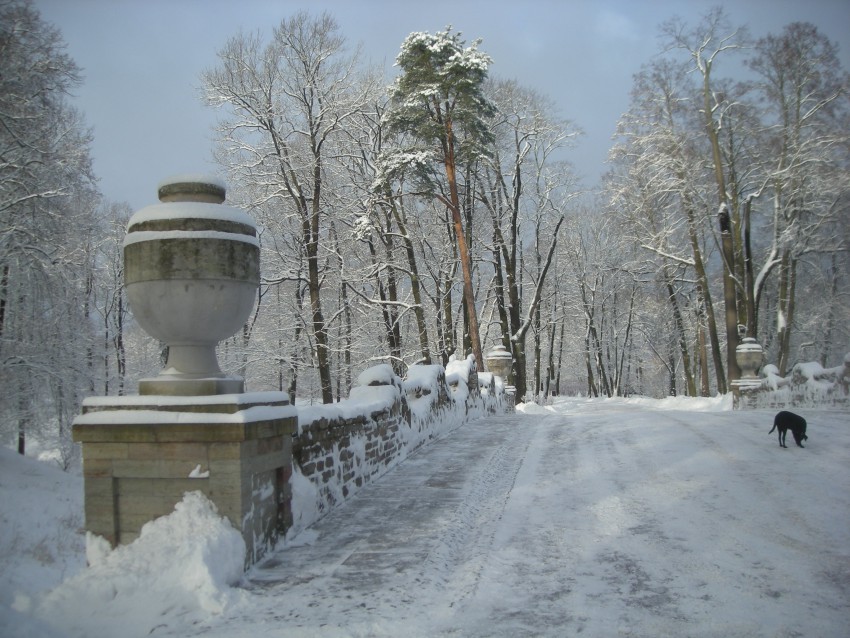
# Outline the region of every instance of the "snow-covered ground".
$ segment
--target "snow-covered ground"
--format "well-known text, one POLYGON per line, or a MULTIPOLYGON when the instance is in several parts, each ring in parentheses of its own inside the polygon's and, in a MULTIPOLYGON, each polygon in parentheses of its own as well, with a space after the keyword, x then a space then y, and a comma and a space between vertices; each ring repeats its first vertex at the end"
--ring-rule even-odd
POLYGON ((42 464, 0 449, 0 561, 0 636, 20 636, 456 636, 846 636, 850 620, 850 418, 845 410, 799 410, 809 421, 807 448, 780 448, 771 429, 772 411, 730 411, 729 400, 605 400, 561 399, 551 406, 524 405, 517 414, 473 421, 418 452, 241 578, 232 556, 239 551, 240 537, 198 495, 189 495, 174 514, 149 525, 135 544, 110 552, 90 540, 88 569, 81 532, 81 480, 42 464))

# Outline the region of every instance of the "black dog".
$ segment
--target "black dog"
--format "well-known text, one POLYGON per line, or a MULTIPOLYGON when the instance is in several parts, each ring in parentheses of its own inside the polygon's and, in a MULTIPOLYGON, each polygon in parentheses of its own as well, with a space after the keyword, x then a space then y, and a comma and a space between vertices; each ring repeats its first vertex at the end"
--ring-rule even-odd
POLYGON ((778 436, 780 447, 786 447, 785 442, 787 431, 790 429, 797 446, 803 448, 802 441, 807 440, 806 429, 807 426, 806 421, 803 417, 788 411, 780 411, 775 417, 773 427, 768 434, 772 433, 774 429, 778 429, 778 436))

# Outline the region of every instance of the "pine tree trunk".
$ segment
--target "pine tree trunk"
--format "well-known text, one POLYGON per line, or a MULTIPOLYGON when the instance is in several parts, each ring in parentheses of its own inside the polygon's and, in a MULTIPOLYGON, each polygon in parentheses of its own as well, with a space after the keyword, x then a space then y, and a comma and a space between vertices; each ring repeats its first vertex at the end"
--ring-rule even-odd
POLYGON ((465 307, 469 324, 469 338, 475 360, 479 370, 484 370, 484 364, 479 335, 479 328, 472 281, 472 265, 461 215, 455 169, 454 146, 451 139, 448 144, 449 151, 444 164, 449 185, 450 201, 450 211, 454 228, 462 270, 465 307))

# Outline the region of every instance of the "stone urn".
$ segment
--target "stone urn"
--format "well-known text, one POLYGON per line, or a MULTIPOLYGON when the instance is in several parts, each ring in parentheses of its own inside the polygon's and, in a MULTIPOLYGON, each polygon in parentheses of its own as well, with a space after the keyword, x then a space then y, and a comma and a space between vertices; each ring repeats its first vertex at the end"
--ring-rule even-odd
POLYGON ((512 366, 512 356, 503 345, 495 345, 484 357, 488 371, 502 378, 506 384, 510 383, 512 366))
POLYGON ((741 380, 758 379, 758 372, 764 361, 764 355, 762 346, 752 337, 745 337, 737 347, 735 357, 741 372, 741 380))
POLYGON ((215 350, 218 343, 234 334, 241 328, 253 309, 259 283, 259 244, 254 221, 243 211, 224 205, 225 185, 217 179, 194 175, 184 175, 161 181, 158 192, 160 203, 140 210, 130 218, 124 244, 125 286, 128 300, 138 323, 149 334, 168 345, 166 366, 156 378, 142 380, 138 386, 141 395, 193 396, 238 393, 245 391, 242 378, 226 376, 220 369, 215 350))

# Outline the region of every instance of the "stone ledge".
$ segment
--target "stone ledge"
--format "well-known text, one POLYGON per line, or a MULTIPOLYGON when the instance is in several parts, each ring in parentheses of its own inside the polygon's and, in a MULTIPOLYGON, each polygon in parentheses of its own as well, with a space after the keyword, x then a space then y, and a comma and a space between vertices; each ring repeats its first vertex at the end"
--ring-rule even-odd
POLYGON ((106 411, 139 411, 214 414, 235 414, 252 408, 269 407, 279 408, 290 407, 286 416, 297 416, 297 410, 290 405, 289 395, 285 392, 255 392, 242 394, 227 394, 204 396, 139 395, 110 397, 91 397, 84 399, 82 406, 82 415, 106 411))
POLYGON ((117 411, 96 413, 97 420, 89 419, 85 416, 77 418, 74 422, 72 433, 74 442, 87 443, 217 443, 238 442, 293 434, 296 427, 296 419, 286 414, 276 418, 272 417, 252 422, 210 423, 209 420, 199 419, 195 422, 186 423, 184 419, 176 419, 163 422, 149 423, 144 420, 145 412, 138 412, 137 422, 127 422, 126 414, 117 411))

